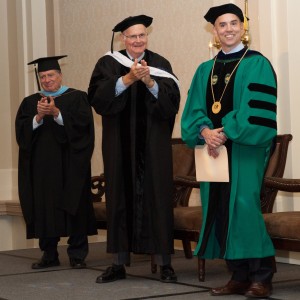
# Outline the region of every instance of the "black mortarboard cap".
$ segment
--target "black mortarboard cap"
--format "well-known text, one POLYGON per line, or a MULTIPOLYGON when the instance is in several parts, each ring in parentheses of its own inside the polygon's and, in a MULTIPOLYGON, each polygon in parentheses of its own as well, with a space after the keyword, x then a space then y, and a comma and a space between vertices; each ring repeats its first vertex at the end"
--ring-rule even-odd
POLYGON ((57 56, 45 57, 37 59, 28 63, 28 65, 34 64, 35 66, 35 74, 38 88, 40 91, 40 87, 38 75, 37 73, 51 70, 61 70, 58 60, 62 58, 67 57, 67 55, 63 55, 61 56, 57 56), (36 65, 37 63, 38 67, 36 69, 36 65))
POLYGON ((61 70, 58 60, 67 56, 68 55, 61 55, 63 56, 59 56, 45 57, 37 59, 28 63, 28 65, 34 64, 35 66, 37 63, 38 67, 38 72, 42 72, 50 70, 61 70))
POLYGON ((229 13, 237 15, 241 21, 244 22, 244 16, 242 11, 239 7, 235 5, 230 3, 231 4, 226 4, 210 8, 204 17, 206 20, 214 25, 215 22, 218 17, 224 14, 225 14, 229 13))
POLYGON ((150 26, 152 22, 153 18, 145 15, 140 15, 136 16, 131 16, 118 23, 112 30, 113 32, 111 44, 111 52, 113 52, 113 45, 114 33, 117 32, 122 32, 126 30, 128 28, 134 25, 138 24, 142 24, 146 27, 150 26))

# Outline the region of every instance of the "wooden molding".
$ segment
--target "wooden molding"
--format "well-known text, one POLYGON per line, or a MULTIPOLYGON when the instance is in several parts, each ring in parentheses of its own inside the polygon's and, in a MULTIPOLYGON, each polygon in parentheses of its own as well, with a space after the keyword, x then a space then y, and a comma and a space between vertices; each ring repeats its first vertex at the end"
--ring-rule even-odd
POLYGON ((9 216, 23 216, 20 204, 18 201, 7 201, 3 200, 1 201, 0 202, 0 216, 8 215, 9 216))

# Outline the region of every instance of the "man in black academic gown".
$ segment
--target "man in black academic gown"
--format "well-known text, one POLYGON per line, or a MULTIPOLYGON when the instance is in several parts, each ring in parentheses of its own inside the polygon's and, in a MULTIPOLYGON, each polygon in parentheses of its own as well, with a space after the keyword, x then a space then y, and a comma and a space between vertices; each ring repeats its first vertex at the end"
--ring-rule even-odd
POLYGON ((89 100, 96 112, 102 116, 103 133, 102 140, 102 147, 106 185, 106 195, 108 230, 107 237, 107 251, 113 254, 113 265, 97 278, 96 282, 101 283, 122 279, 126 277, 125 265, 130 263, 130 252, 155 255, 156 262, 161 266, 160 280, 164 282, 173 282, 178 279, 171 265, 171 255, 174 251, 173 242, 173 208, 172 197, 173 193, 171 137, 175 118, 179 107, 180 96, 177 79, 172 72, 171 64, 163 57, 146 49, 148 38, 147 28, 152 22, 152 18, 144 15, 127 18, 114 27, 113 32, 121 32, 120 39, 124 44, 126 49, 119 52, 111 50, 97 62, 91 77, 88 93, 89 100))
POLYGON ((94 146, 94 129, 92 112, 85 92, 62 86, 62 75, 58 60, 65 56, 39 58, 28 64, 38 64, 36 75, 39 89, 40 89, 39 78, 42 88, 39 92, 24 98, 18 110, 16 118, 16 136, 19 147, 19 172, 18 181, 20 201, 27 229, 27 238, 38 238, 40 249, 44 252, 41 260, 32 264, 32 269, 41 269, 60 265, 57 248, 60 237, 69 237, 67 250, 71 267, 76 268, 82 268, 86 266, 85 259, 88 253, 88 242, 87 235, 97 234, 94 212, 90 196, 90 187, 91 169, 90 162, 94 146))

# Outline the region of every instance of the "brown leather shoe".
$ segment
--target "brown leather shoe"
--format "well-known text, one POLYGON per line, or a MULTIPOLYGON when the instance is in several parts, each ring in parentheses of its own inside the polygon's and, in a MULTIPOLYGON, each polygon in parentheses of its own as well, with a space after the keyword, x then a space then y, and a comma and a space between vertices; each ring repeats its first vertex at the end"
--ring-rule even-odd
POLYGON ((248 291, 249 287, 252 284, 249 282, 240 282, 232 280, 230 280, 225 286, 211 289, 210 294, 213 296, 220 296, 225 295, 238 294, 243 295, 248 291))
POLYGON ((246 297, 253 298, 269 298, 272 292, 272 285, 271 283, 253 282, 246 293, 245 294, 246 297))

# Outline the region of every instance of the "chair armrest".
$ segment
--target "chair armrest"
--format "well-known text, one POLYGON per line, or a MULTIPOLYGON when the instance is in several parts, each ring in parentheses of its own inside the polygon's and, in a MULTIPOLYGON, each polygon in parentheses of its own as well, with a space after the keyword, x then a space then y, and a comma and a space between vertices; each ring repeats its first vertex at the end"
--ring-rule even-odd
POLYGON ((102 196, 104 195, 105 191, 105 179, 104 174, 99 175, 101 176, 92 176, 91 179, 91 193, 92 201, 95 202, 101 202, 102 200, 102 196))
POLYGON ((193 176, 175 176, 174 178, 174 182, 176 185, 189 187, 194 188, 200 188, 200 182, 196 181, 196 178, 193 176))
POLYGON ((300 179, 281 178, 277 177, 265 177, 264 182, 265 186, 272 189, 276 189, 281 191, 292 192, 300 192, 300 179))

